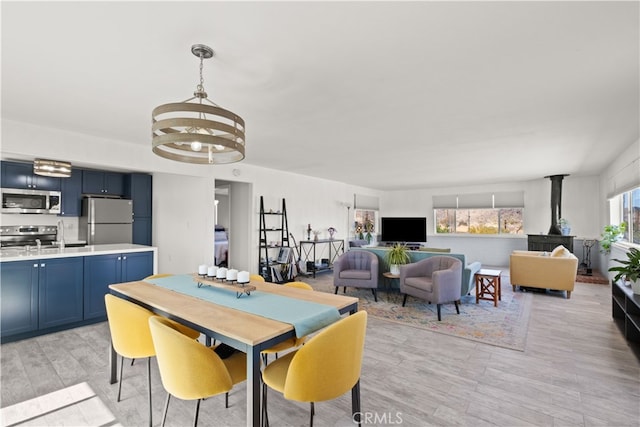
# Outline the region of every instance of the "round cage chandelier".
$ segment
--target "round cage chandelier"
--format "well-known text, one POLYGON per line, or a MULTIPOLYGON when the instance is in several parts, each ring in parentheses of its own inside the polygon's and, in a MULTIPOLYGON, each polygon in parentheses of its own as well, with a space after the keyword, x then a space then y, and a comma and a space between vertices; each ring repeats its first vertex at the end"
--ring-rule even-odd
POLYGON ((208 99, 204 88, 203 69, 203 61, 214 56, 214 52, 210 47, 200 44, 196 44, 191 47, 191 52, 200 59, 200 81, 192 97, 182 102, 164 104, 155 108, 152 113, 152 149, 155 154, 165 158, 181 162, 203 164, 224 164, 237 162, 243 160, 245 156, 245 124, 243 119, 235 113, 220 107, 208 99))

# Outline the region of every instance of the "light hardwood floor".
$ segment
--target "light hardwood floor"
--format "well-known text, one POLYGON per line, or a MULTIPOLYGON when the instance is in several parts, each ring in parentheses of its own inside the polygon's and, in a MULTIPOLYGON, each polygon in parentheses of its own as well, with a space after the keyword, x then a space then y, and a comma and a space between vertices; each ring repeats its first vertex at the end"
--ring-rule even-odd
MULTIPOLYGON (((640 362, 611 320, 610 285, 578 284, 569 301, 558 295, 535 294, 525 352, 505 349, 384 321, 369 317, 361 384, 362 402, 366 425, 459 426, 640 426, 640 362)), ((26 420, 22 425, 60 425, 143 426, 147 424, 146 375, 145 361, 137 361, 132 368, 126 361, 121 403, 116 403, 117 385, 108 384, 107 363, 109 336, 107 323, 103 323, 0 346, 1 368, 2 425, 12 424, 17 412, 26 420)), ((230 409, 225 409, 223 396, 208 399, 201 404, 199 426, 245 426, 245 386, 240 384, 230 394, 230 409)), ((272 426, 308 426, 308 405, 285 401, 278 393, 270 392, 269 415, 272 426)), ((315 424, 319 426, 353 426, 350 416, 350 393, 333 401, 316 404, 315 424)), ((172 399, 167 426, 191 425, 195 403, 172 399)), ((165 395, 154 359, 152 363, 154 424, 159 426, 165 395)), ((330 280, 320 275, 317 280, 330 280)))

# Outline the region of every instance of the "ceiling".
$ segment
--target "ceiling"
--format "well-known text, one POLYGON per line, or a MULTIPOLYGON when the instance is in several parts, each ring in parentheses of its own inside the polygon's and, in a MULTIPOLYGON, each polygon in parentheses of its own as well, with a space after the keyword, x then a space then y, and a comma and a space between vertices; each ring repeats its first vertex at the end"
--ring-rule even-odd
POLYGON ((388 190, 524 181, 555 174, 590 175, 599 173, 620 151, 639 139, 640 15, 638 1, 620 2, 184 2, 2 2, 2 116, 8 118, 151 146, 151 111, 156 105, 189 99, 198 83, 199 60, 189 51, 193 43, 211 45, 217 55, 204 63, 204 85, 211 100, 243 117, 248 131, 245 163, 369 187, 388 190))

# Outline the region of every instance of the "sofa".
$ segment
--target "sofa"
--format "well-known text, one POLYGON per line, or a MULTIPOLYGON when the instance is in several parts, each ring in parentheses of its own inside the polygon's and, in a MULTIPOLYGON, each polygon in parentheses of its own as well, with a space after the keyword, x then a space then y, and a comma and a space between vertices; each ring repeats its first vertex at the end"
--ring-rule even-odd
MULTIPOLYGON (((460 260, 463 266, 461 282, 461 297, 466 295, 474 289, 475 285, 475 280, 474 276, 481 268, 481 262, 474 262, 470 264, 466 264, 466 258, 464 254, 460 254, 450 253, 450 249, 445 252, 447 256, 451 256, 460 260)), ((364 248, 355 248, 351 250, 365 250, 373 253, 379 258, 380 274, 382 274, 389 269, 386 260, 386 253, 389 248, 381 247, 368 247, 364 248)), ((437 252, 421 250, 409 250, 410 263, 414 263, 423 259, 435 256, 442 256, 443 252, 439 251, 437 252)))
POLYGON ((574 289, 578 265, 578 258, 562 246, 558 246, 551 253, 538 251, 524 251, 516 250, 511 253, 510 258, 510 281, 515 292, 517 286, 524 287, 555 290, 562 291, 566 291, 566 298, 569 300, 571 293, 574 289))

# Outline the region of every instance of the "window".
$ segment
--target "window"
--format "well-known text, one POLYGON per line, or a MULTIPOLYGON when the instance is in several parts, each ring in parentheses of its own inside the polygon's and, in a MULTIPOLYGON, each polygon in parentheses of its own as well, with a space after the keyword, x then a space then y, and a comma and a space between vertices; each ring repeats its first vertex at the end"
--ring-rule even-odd
POLYGON ((524 194, 521 190, 511 192, 452 195, 439 195, 433 197, 433 202, 436 234, 493 234, 523 234, 523 218, 524 194))
POLYGON ((523 208, 487 208, 485 209, 434 209, 436 224, 436 234, 442 234, 454 233, 461 234, 523 234, 523 208))
POLYGON ((626 231, 623 237, 623 241, 625 241, 636 244, 640 244, 640 186, 630 191, 621 194, 613 198, 612 203, 618 203, 620 207, 620 216, 619 221, 627 223, 626 231))

